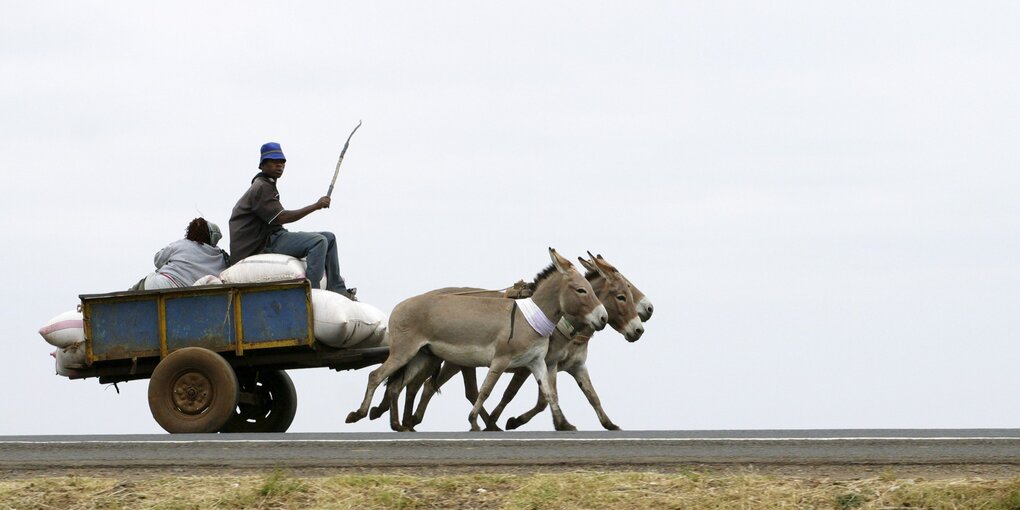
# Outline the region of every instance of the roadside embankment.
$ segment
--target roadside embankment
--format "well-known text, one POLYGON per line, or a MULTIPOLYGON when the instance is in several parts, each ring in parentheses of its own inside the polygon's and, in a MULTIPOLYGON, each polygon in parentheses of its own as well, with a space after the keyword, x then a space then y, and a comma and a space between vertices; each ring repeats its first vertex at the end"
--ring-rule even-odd
POLYGON ((496 471, 431 475, 369 473, 329 475, 279 471, 254 475, 193 475, 161 473, 128 476, 88 475, 15 477, 0 479, 0 508, 150 509, 171 508, 267 509, 272 508, 402 508, 598 509, 727 508, 782 509, 786 508, 880 509, 893 508, 945 508, 1020 509, 1020 477, 1008 475, 1008 471, 991 470, 981 474, 990 476, 961 475, 928 467, 905 474, 884 467, 878 474, 850 467, 816 471, 786 467, 777 470, 677 468, 654 471, 496 471))

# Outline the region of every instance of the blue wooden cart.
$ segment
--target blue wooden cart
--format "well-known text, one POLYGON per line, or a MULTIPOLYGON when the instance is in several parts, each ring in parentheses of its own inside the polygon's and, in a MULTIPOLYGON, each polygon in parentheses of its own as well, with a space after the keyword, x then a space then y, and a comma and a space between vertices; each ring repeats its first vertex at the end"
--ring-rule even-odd
POLYGON ((294 386, 285 369, 327 367, 337 370, 357 369, 385 361, 389 348, 376 345, 337 350, 314 341, 310 284, 305 280, 256 284, 231 284, 160 290, 81 295, 88 368, 71 371, 69 378, 98 377, 102 384, 149 378, 148 399, 153 418, 170 433, 209 432, 284 432, 295 416, 297 401, 294 386))

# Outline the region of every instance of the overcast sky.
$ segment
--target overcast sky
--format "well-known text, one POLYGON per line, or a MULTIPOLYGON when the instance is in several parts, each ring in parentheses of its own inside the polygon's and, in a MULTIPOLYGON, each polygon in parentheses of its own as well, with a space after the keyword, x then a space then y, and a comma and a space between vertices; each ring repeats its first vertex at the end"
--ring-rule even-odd
MULTIPOLYGON (((285 207, 296 210, 325 194, 342 142, 359 119, 364 121, 347 154, 331 207, 293 224, 291 230, 330 230, 338 234, 342 271, 361 298, 388 313, 402 299, 450 284, 502 288, 547 266, 549 245, 572 259, 588 250, 603 254, 651 298, 657 309, 640 341, 631 345, 609 329, 594 337, 588 357, 593 382, 610 417, 624 429, 962 427, 1017 427, 1020 416, 1012 397, 1020 385, 1020 199, 1020 67, 1020 4, 1013 2, 520 2, 512 3, 177 2, 172 5, 82 2, 6 2, 0 22, 0 132, 8 193, 0 206, 4 235, 0 336, 5 340, 1 434, 161 433, 147 408, 147 380, 112 386, 54 375, 52 348, 36 332, 47 319, 78 304, 78 294, 123 290, 153 269, 152 254, 176 239, 199 213, 223 226, 256 170, 261 143, 281 142, 289 164, 279 186, 285 207)), ((343 418, 360 403, 369 370, 338 373, 324 368, 292 371, 300 399, 292 432, 389 430, 384 420, 347 425, 343 418)), ((435 401, 420 430, 468 430, 468 408, 457 379, 435 401)), ((594 413, 569 377, 560 375, 562 410, 579 429, 600 429, 594 413)), ((530 381, 504 417, 530 409, 537 391, 530 381)), ((551 430, 547 413, 525 430, 551 430)))

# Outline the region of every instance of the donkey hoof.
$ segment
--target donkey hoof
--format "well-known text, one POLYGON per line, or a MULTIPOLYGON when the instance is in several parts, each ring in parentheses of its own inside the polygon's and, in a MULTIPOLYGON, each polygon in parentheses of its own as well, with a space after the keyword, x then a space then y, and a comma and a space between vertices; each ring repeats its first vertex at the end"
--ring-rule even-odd
POLYGON ((369 416, 370 420, 374 420, 382 416, 387 409, 383 409, 381 405, 378 407, 374 407, 370 409, 369 416))
POLYGON ((484 430, 486 431, 493 432, 499 432, 504 431, 496 424, 487 424, 484 430))
POLYGON ((555 427, 557 431, 576 431, 577 429, 576 427, 569 423, 565 423, 555 427))
POLYGON ((604 425, 604 428, 610 431, 621 431, 622 429, 614 423, 611 422, 604 425))
POLYGON ((349 413, 346 419, 346 423, 354 423, 360 420, 363 416, 364 415, 359 415, 359 413, 355 411, 350 413, 349 413))
POLYGON ((512 430, 516 429, 525 423, 516 417, 513 417, 507 420, 506 427, 507 430, 512 430))

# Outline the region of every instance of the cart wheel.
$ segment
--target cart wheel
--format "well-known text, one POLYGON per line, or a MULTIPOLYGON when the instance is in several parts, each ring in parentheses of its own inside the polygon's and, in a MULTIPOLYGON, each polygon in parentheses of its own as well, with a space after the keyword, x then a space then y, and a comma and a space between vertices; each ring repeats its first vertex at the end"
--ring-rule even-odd
POLYGON ((157 365, 150 379, 148 390, 149 407, 154 418, 169 433, 205 433, 218 431, 230 417, 238 401, 239 389, 237 378, 230 364, 220 355, 210 350, 197 347, 188 347, 173 352, 157 365))
POLYGON ((259 432, 285 432, 291 424, 296 414, 297 398, 295 387, 290 377, 283 370, 244 370, 237 373, 242 395, 236 408, 220 432, 240 433, 259 432))

